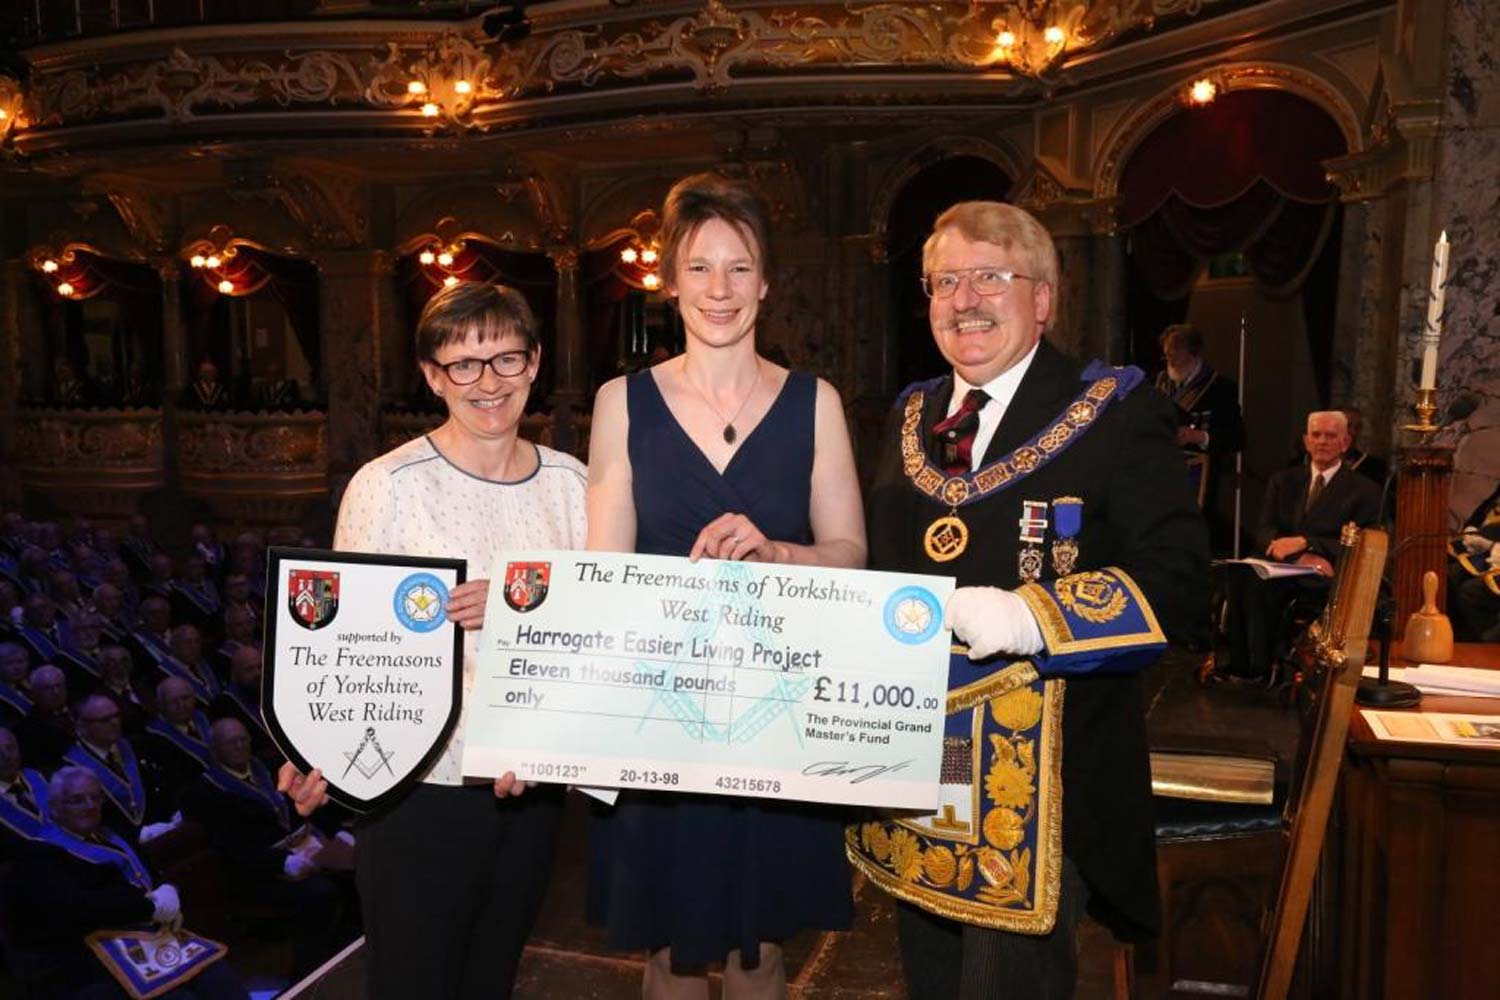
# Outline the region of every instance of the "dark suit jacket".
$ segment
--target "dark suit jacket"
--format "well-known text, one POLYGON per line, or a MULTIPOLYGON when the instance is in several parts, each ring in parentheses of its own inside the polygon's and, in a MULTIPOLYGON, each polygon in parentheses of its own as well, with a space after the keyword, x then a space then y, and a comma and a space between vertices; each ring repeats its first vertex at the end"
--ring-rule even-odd
POLYGON ((1283 469, 1273 474, 1268 483, 1255 538, 1262 553, 1275 537, 1302 536, 1307 537, 1309 551, 1330 560, 1336 559, 1339 547, 1339 536, 1344 525, 1351 521, 1362 527, 1376 524, 1380 510, 1380 491, 1369 478, 1342 463, 1311 508, 1305 508, 1311 477, 1310 466, 1283 469))
POLYGON ((9 894, 13 903, 11 925, 18 944, 34 955, 63 982, 73 988, 110 979, 102 966, 87 949, 83 940, 87 934, 99 929, 125 929, 150 923, 155 907, 144 891, 128 881, 111 863, 92 864, 46 842, 34 841, 23 846, 23 854, 15 869, 9 894))
POLYGON ((280 825, 275 812, 271 808, 226 792, 216 786, 201 774, 185 786, 181 799, 183 814, 200 823, 207 829, 211 843, 241 872, 262 877, 274 877, 282 874, 288 851, 271 846, 287 836, 290 831, 280 825))
MULTIPOLYGON (((1186 634, 1208 615, 1209 572, 1206 527, 1193 501, 1174 437, 1177 420, 1170 404, 1144 384, 1108 408, 1068 449, 1040 469, 960 511, 973 532, 968 549, 953 561, 937 564, 923 554, 923 532, 948 507, 919 492, 904 476, 899 448, 900 406, 893 413, 869 501, 870 568, 955 575, 959 585, 1018 586, 1018 527, 1023 499, 1046 500, 1072 495, 1083 500, 1077 571, 1115 565, 1132 575, 1168 636, 1186 634)), ((1138 936, 1160 923, 1144 705, 1138 676, 1131 673, 1098 673, 1068 679, 1063 721, 1063 849, 1093 890, 1095 909, 1122 933, 1138 936)), ((985 454, 986 463, 1014 450, 1056 419, 1084 388, 1080 365, 1043 340, 985 454)), ((926 397, 922 426, 929 429, 944 415, 952 392, 951 375, 926 397)), ((1043 579, 1055 577, 1049 560, 1043 579)))

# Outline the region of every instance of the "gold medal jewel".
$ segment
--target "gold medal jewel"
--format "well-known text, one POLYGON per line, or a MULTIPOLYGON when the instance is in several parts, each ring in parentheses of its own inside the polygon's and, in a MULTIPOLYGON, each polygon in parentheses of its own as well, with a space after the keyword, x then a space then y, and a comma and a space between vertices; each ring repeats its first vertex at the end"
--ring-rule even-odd
POLYGON ((967 547, 969 536, 969 528, 956 514, 956 510, 950 510, 948 515, 938 518, 929 525, 924 535, 924 549, 929 558, 936 562, 945 562, 953 560, 963 553, 967 547))
POLYGON ((1019 522, 1020 529, 1019 540, 1022 544, 1018 552, 1018 575, 1023 581, 1034 582, 1040 578, 1043 567, 1043 554, 1040 546, 1044 540, 1048 524, 1048 503, 1044 501, 1023 500, 1023 516, 1019 522))

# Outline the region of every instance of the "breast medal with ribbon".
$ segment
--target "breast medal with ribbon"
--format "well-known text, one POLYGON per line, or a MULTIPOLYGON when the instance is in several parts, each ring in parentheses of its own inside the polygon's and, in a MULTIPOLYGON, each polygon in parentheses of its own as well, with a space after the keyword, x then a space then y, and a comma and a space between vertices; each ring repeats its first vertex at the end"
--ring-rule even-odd
POLYGON ((1058 497, 1052 501, 1053 524, 1057 536, 1051 546, 1051 551, 1054 574, 1059 577, 1067 576, 1073 573, 1078 557, 1077 535, 1081 529, 1083 501, 1080 497, 1058 497))

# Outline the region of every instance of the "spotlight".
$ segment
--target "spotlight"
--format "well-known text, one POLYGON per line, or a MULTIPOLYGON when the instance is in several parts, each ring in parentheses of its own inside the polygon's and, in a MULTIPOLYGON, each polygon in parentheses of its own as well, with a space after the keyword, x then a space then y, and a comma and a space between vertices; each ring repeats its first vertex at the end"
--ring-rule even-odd
POLYGON ((450 267, 454 262, 453 255, 447 251, 443 251, 436 256, 436 262, 443 267, 450 267))
POLYGON ((429 102, 422 105, 420 110, 422 115, 429 118, 438 116, 440 110, 438 104, 429 102))
POLYGON ((217 269, 222 263, 221 259, 216 255, 208 255, 204 261, 204 266, 210 269, 217 269))
POLYGON ((74 288, 69 282, 63 281, 57 287, 57 291, 61 296, 68 297, 72 296, 74 292, 74 288))
POLYGON ((622 261, 627 264, 633 264, 637 261, 639 254, 633 246, 628 246, 621 250, 620 255, 622 261))
POLYGON ((235 288, 234 284, 230 280, 226 279, 220 281, 217 286, 218 291, 223 294, 229 294, 233 292, 235 288))
POLYGON ((192 268, 200 269, 206 266, 206 258, 201 254, 195 254, 191 256, 189 263, 192 268))
POLYGON ((42 262, 41 269, 46 273, 55 273, 58 269, 59 265, 55 260, 47 259, 42 262))
POLYGON ((453 287, 459 283, 459 279, 453 275, 449 275, 444 278, 443 283, 445 287, 453 287))
POLYGON ((654 291, 660 287, 661 281, 658 275, 654 272, 646 274, 642 280, 643 286, 648 290, 654 291))
POLYGON ((653 247, 647 247, 641 251, 640 258, 643 263, 649 265, 656 263, 658 259, 658 253, 653 247))
POLYGON ((436 254, 431 250, 423 250, 419 255, 419 262, 425 266, 430 266, 436 261, 436 254))

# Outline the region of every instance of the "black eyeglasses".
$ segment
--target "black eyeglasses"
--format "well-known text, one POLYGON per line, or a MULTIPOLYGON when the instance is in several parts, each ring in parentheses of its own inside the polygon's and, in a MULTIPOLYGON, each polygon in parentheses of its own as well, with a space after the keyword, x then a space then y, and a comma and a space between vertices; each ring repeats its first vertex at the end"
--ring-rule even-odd
POLYGON ((935 272, 921 278, 921 287, 929 298, 947 298, 955 294, 963 280, 967 279, 973 292, 982 296, 1006 294, 1015 279, 1036 280, 1030 276, 999 268, 968 268, 949 271, 935 272))
POLYGON ((466 385, 475 383, 480 379, 486 366, 502 377, 512 377, 522 374, 526 369, 529 359, 529 353, 522 351, 509 351, 496 354, 488 358, 463 358, 447 363, 435 362, 455 385, 466 385))

